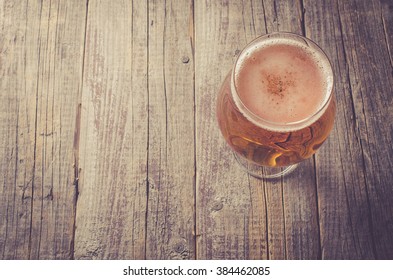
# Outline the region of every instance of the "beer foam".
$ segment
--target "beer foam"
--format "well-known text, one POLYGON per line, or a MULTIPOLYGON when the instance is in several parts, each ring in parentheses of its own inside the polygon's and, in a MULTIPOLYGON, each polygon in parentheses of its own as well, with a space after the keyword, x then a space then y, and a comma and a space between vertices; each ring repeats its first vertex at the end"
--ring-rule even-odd
POLYGON ((330 63, 324 53, 314 43, 294 34, 295 39, 287 38, 269 38, 265 36, 252 42, 242 51, 232 72, 232 91, 233 99, 244 116, 258 126, 269 130, 283 132, 297 130, 309 126, 319 118, 325 111, 331 95, 333 84, 333 75, 330 63))

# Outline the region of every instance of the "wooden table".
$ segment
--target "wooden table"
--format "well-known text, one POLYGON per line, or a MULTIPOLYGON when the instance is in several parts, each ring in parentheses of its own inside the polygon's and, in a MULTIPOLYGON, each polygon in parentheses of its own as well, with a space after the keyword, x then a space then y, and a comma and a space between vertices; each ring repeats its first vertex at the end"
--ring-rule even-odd
POLYGON ((385 0, 313 1, 309 0, 289 1, 254 0, 234 1, 184 1, 34 0, 0 0, 0 259, 11 259, 393 259, 393 73, 393 1, 385 0), (237 164, 219 131, 215 118, 215 100, 221 83, 241 49, 255 37, 272 31, 288 31, 305 35, 318 43, 330 57, 334 68, 338 115, 332 134, 315 156, 304 163, 290 176, 274 182, 261 181, 247 175, 237 164))

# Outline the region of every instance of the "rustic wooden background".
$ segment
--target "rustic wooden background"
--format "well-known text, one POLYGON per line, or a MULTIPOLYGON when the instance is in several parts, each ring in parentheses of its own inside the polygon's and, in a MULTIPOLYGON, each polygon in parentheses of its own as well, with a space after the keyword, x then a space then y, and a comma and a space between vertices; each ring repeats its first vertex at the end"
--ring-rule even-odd
POLYGON ((393 259, 393 65, 391 49, 393 45, 393 1, 385 0, 312 1, 246 0, 241 1, 163 0, 150 1, 122 0, 0 0, 0 258, 9 259, 393 259), (305 162, 290 176, 275 182, 265 182, 246 175, 236 163, 219 132, 215 119, 215 102, 218 89, 240 50, 255 37, 272 31, 289 31, 305 35, 315 41, 326 51, 334 66, 338 112, 334 131, 315 157, 305 162))

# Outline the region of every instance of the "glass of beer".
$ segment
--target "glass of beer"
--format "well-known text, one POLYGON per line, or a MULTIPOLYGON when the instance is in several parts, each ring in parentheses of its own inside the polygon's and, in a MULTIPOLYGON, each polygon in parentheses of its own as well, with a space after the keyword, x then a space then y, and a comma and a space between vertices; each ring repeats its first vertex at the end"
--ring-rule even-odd
POLYGON ((259 37, 247 45, 239 55, 233 68, 223 82, 217 100, 217 118, 220 129, 226 141, 234 152, 235 158, 247 171, 250 175, 260 178, 278 178, 293 171, 298 163, 312 156, 327 138, 333 127, 336 108, 336 103, 333 91, 333 73, 331 65, 326 55, 315 42, 302 36, 290 33, 279 32, 269 34, 259 37))

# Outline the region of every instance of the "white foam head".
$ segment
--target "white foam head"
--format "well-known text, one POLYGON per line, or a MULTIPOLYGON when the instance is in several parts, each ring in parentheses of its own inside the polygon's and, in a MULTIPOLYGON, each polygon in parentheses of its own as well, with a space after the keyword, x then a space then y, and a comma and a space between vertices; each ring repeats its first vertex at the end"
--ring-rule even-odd
MULTIPOLYGON (((310 40, 298 35, 289 33, 272 33, 258 38, 250 43, 240 54, 232 71, 231 88, 233 98, 237 106, 244 116, 256 125, 269 130, 283 132, 299 130, 310 125, 323 115, 332 96, 333 84, 333 74, 331 65, 325 53, 314 43, 310 40), (251 59, 254 59, 265 50, 273 50, 273 46, 287 46, 294 47, 300 50, 316 65, 321 77, 320 82, 322 86, 320 95, 316 101, 317 103, 308 115, 298 117, 292 120, 283 122, 262 117, 261 114, 256 113, 258 109, 252 108, 255 104, 246 101, 238 91, 239 83, 239 74, 244 72, 244 67, 249 67, 251 59)), ((268 69, 273 69, 280 59, 278 56, 274 59, 264 59, 264 67, 268 69)), ((282 107, 273 108, 265 102, 263 105, 270 106, 266 109, 281 115, 281 120, 284 113, 279 110, 285 110, 288 108, 282 107)), ((295 85, 291 82, 289 91, 296 89, 302 91, 304 91, 307 84, 301 84, 295 85)), ((260 91, 266 90, 266 85, 251 85, 252 88, 256 88, 260 91)), ((282 90, 286 90, 280 79, 280 96, 282 90)), ((286 103, 295 102, 289 94, 286 103)), ((303 104, 299 106, 298 110, 306 109, 303 104)), ((261 75, 253 71, 250 75, 261 75)), ((287 71, 284 64, 281 68, 287 71)), ((296 71, 296 65, 292 65, 292 66, 296 71)), ((274 95, 271 100, 275 102, 274 95)), ((249 96, 250 100, 254 97, 249 96)), ((312 91, 308 88, 308 92, 312 91)), ((316 81, 309 81, 311 83, 316 81)), ((273 85, 277 86, 277 83, 273 85)))

